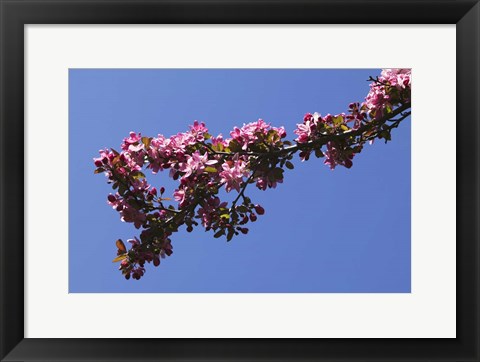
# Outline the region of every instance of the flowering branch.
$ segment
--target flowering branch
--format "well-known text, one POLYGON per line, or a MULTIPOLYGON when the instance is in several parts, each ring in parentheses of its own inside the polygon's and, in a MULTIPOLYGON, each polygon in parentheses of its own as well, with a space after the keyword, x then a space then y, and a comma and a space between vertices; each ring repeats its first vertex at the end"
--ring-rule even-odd
POLYGON ((132 245, 128 251, 122 240, 117 240, 117 256, 113 261, 120 261, 120 270, 126 279, 139 279, 145 274, 145 263, 160 264, 160 259, 172 254, 171 235, 184 224, 188 233, 201 223, 206 231, 213 230, 215 239, 224 235, 229 242, 235 235, 248 233, 247 223, 257 221, 257 215, 265 214, 263 207, 253 203, 245 193, 248 185, 253 184, 261 190, 272 188, 283 182, 284 168, 293 169, 292 159, 297 152, 302 161, 308 160, 313 152, 316 157, 324 157, 324 163, 333 170, 336 166, 352 167, 354 156, 361 152, 366 142, 371 142, 375 139, 391 140, 391 131, 410 115, 411 99, 411 74, 409 69, 384 69, 379 77, 371 78, 370 91, 363 103, 350 103, 348 112, 335 115, 306 114, 294 132, 298 137, 293 141, 287 141, 285 129, 273 127, 262 120, 234 128, 230 133, 231 138, 210 135, 204 123, 194 122, 189 131, 166 138, 162 134, 155 137, 144 137, 133 132, 122 141, 121 152, 111 149, 100 150, 100 157, 93 159, 96 167, 95 173, 104 173, 115 192, 108 195, 108 202, 120 215, 122 221, 133 223, 141 232, 139 236, 127 241, 132 245), (172 195, 177 204, 164 205, 164 201, 171 201, 169 197, 164 198, 165 188, 157 189, 148 183, 143 171, 148 169, 154 174, 168 169, 170 177, 179 183, 172 195), (220 199, 219 194, 223 188, 228 193, 234 190, 238 193, 231 205, 220 199))

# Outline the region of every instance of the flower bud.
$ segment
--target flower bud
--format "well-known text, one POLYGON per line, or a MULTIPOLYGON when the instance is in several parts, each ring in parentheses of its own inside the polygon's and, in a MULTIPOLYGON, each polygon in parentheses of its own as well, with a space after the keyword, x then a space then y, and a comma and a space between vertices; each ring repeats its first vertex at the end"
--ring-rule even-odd
POLYGON ((305 113, 304 119, 304 123, 308 121, 311 121, 313 119, 313 115, 311 113, 307 113, 306 115, 305 113))
POLYGON ((257 204, 256 206, 255 204, 255 211, 256 211, 258 215, 263 215, 265 212, 264 208, 261 206, 257 204))

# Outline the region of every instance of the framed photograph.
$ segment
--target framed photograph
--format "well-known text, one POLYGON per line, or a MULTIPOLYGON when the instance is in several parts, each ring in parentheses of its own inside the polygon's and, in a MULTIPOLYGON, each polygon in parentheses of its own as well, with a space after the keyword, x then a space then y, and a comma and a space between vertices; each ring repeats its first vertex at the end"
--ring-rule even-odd
POLYGON ((205 2, 162 1, 1 1, 1 82, 1 316, 1 361, 66 360, 319 360, 478 361, 478 236, 479 36, 480 6, 477 1, 399 2, 346 1, 265 2, 243 1, 205 2))

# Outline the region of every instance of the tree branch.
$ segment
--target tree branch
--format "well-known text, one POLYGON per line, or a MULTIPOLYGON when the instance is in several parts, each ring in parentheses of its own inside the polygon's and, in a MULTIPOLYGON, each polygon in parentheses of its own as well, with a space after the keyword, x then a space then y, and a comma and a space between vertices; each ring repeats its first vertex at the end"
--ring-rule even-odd
POLYGON ((367 123, 355 130, 341 133, 337 134, 329 134, 319 135, 320 138, 316 140, 303 143, 298 143, 294 145, 273 152, 277 154, 281 154, 290 152, 294 153, 300 150, 312 148, 316 148, 320 146, 324 145, 328 142, 342 139, 348 137, 354 136, 358 136, 364 133, 369 131, 375 127, 379 126, 383 124, 392 118, 403 112, 411 107, 411 103, 405 103, 387 115, 375 121, 371 121, 367 123))

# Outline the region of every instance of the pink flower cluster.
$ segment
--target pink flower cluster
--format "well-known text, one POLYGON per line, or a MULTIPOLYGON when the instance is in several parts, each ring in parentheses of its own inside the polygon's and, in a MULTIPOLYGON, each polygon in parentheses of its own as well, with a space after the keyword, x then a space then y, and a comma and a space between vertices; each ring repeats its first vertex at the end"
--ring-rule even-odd
POLYGON ((378 79, 370 85, 370 91, 367 96, 364 103, 367 112, 372 119, 379 119, 391 112, 394 107, 401 103, 410 103, 411 73, 411 69, 384 69, 378 79))
POLYGON ((168 237, 182 225, 186 225, 188 232, 198 225, 197 219, 208 230, 215 230, 215 237, 226 236, 228 240, 240 233, 247 233, 248 229, 244 226, 247 222, 256 220, 255 210, 263 210, 261 206, 251 203, 250 199, 244 195, 242 190, 247 181, 256 182, 259 188, 273 187, 284 177, 279 173, 271 174, 271 169, 275 169, 275 165, 270 162, 263 162, 263 158, 273 150, 281 150, 283 146, 282 140, 286 135, 284 128, 275 128, 261 120, 233 129, 231 138, 224 140, 222 136, 212 137, 203 123, 195 122, 188 131, 167 138, 162 135, 149 138, 133 132, 123 140, 120 153, 113 149, 100 151, 100 157, 94 159, 97 174, 103 172, 116 193, 108 195, 107 201, 120 215, 121 221, 135 224, 135 228, 143 230, 139 239, 130 239, 132 246, 121 263, 120 268, 125 277, 137 279, 144 275, 144 262, 157 264, 158 255, 171 255, 172 249, 168 237), (178 181, 178 186, 173 192, 173 199, 178 203, 177 207, 165 203, 170 198, 163 198, 164 188, 160 188, 160 193, 146 181, 144 170, 150 169, 154 174, 168 169, 170 177, 178 181), (222 188, 227 192, 235 191, 239 193, 237 199, 229 206, 217 196, 222 188))
POLYGON ((248 233, 247 223, 257 221, 257 215, 263 215, 265 211, 260 205, 254 203, 244 194, 248 184, 254 184, 260 189, 274 188, 283 181, 284 168, 293 169, 291 161, 295 153, 299 152, 302 160, 307 160, 313 151, 317 157, 325 157, 324 163, 333 169, 339 164, 350 169, 354 155, 360 152, 365 142, 378 138, 389 139, 390 128, 386 124, 403 109, 407 109, 410 101, 410 70, 398 69, 385 69, 373 83, 364 103, 351 103, 348 112, 334 115, 307 114, 294 132, 298 137, 294 143, 284 140, 286 133, 283 127, 276 128, 261 120, 236 127, 230 132, 231 138, 224 139, 222 135, 213 136, 209 134, 205 124, 195 121, 188 131, 171 136, 144 137, 139 133, 132 132, 123 141, 120 152, 113 149, 100 150, 100 156, 94 159, 95 173, 104 173, 115 192, 107 197, 108 204, 119 213, 121 220, 133 224, 135 228, 141 229, 140 237, 128 240, 131 245, 130 250, 119 250, 115 261, 121 261, 119 268, 126 279, 139 279, 145 274, 145 263, 160 264, 160 259, 172 254, 171 235, 184 225, 189 233, 200 224, 208 231, 212 230, 215 237, 225 236, 228 242, 236 235, 248 233), (145 170, 149 170, 154 174, 167 170, 170 177, 179 183, 172 194, 173 198, 164 197, 165 187, 155 188, 146 181, 145 170), (233 202, 222 201, 220 194, 221 190, 238 193, 233 202))
POLYGON ((136 238, 127 240, 132 246, 129 255, 134 255, 136 259, 136 263, 132 263, 128 258, 122 260, 119 268, 122 272, 127 280, 131 278, 138 280, 145 274, 145 263, 153 263, 154 266, 160 266, 160 260, 173 253, 171 244, 169 238, 158 242, 158 239, 149 244, 143 244, 136 238))
POLYGON ((246 150, 254 146, 259 144, 258 140, 262 141, 268 141, 268 146, 274 147, 280 143, 280 139, 286 137, 286 132, 284 127, 275 128, 266 123, 261 119, 256 122, 246 124, 241 128, 235 127, 233 131, 230 132, 230 134, 235 141, 240 145, 242 150, 246 150), (270 131, 272 135, 277 135, 277 137, 269 139, 265 137, 269 134, 270 131))
MULTIPOLYGON (((316 153, 326 157, 324 163, 332 169, 339 165, 349 168, 353 165, 352 158, 361 151, 366 140, 370 140, 368 132, 364 132, 363 136, 367 136, 363 140, 358 138, 358 132, 362 126, 368 125, 373 135, 380 129, 372 126, 372 121, 380 121, 384 118, 388 118, 398 106, 410 104, 411 84, 411 69, 384 69, 379 77, 370 84, 370 90, 363 103, 350 103, 348 112, 335 115, 328 114, 322 117, 319 113, 306 113, 302 124, 298 124, 294 133, 298 135, 296 142, 304 145, 300 154, 301 160, 307 160, 314 149, 318 149, 319 144, 326 145, 326 149, 316 153)), ((384 135, 384 139, 389 139, 388 135, 384 135)), ((382 127, 385 122, 380 122, 382 127)))

